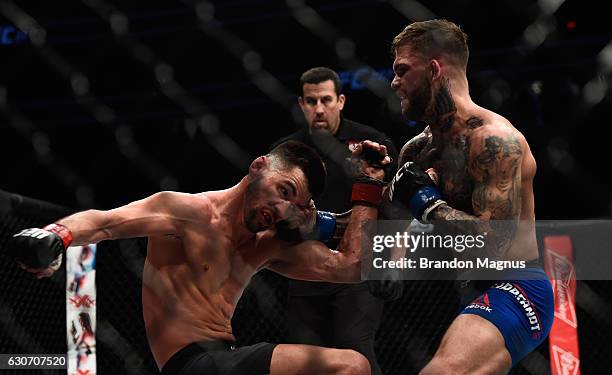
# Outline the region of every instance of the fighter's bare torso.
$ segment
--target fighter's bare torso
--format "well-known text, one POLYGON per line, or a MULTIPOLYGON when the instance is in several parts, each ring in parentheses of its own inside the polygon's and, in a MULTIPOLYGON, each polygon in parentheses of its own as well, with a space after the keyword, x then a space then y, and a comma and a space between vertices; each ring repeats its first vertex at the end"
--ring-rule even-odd
MULTIPOLYGON (((333 251, 320 241, 283 241, 277 234, 277 223, 287 224, 282 230, 308 233, 314 230, 317 217, 311 194, 320 192, 323 187, 324 173, 322 162, 312 150, 301 144, 288 142, 275 148, 271 154, 258 157, 250 164, 248 174, 233 186, 225 190, 193 194, 164 191, 110 210, 85 210, 58 220, 54 226, 60 228, 68 244, 79 245, 126 238, 148 237, 148 251, 144 266, 142 295, 144 318, 149 343, 158 367, 162 369, 172 355, 191 343, 199 341, 234 341, 231 325, 231 319, 238 301, 253 275, 264 267, 291 278, 347 283, 361 281, 361 221, 377 218, 377 209, 370 204, 355 203, 337 251, 333 251)), ((350 368, 366 369, 363 358, 343 351, 280 345, 279 356, 273 356, 270 366, 285 374, 290 368, 297 372, 314 363, 326 371, 339 363, 350 368), (295 367, 294 353, 317 356, 319 360, 310 363, 306 357, 295 367), (340 361, 347 355, 348 361, 340 361)), ((386 155, 385 146, 365 140, 352 154, 360 172, 372 178, 381 178, 385 172, 359 157, 365 147, 386 155)), ((39 277, 51 277, 58 268, 50 264, 42 268, 23 267, 39 277)), ((24 247, 32 247, 30 236, 24 247)), ((389 163, 389 156, 384 156, 383 163, 389 163)))
POLYGON ((224 192, 209 192, 192 196, 191 203, 203 211, 197 220, 183 222, 178 233, 161 236, 149 237, 148 252, 143 273, 143 310, 148 339, 155 358, 160 368, 172 354, 191 342, 205 340, 217 340, 234 341, 231 325, 231 319, 237 302, 252 276, 265 265, 270 256, 265 250, 255 249, 256 240, 267 233, 254 234, 243 243, 235 243, 236 234, 231 232, 233 218, 222 215, 217 208, 224 192))
MULTIPOLYGON (((537 258, 538 254, 533 223, 535 217, 534 208, 533 181, 536 170, 536 162, 524 137, 511 123, 501 116, 477 106, 472 115, 464 122, 456 120, 450 129, 442 131, 433 131, 428 127, 404 146, 400 154, 400 165, 408 161, 413 161, 419 164, 422 169, 434 168, 439 178, 438 186, 448 206, 467 214, 478 216, 480 211, 489 210, 494 213, 481 219, 501 219, 520 218, 520 222, 513 246, 505 253, 504 260, 531 260, 537 258), (483 197, 479 192, 486 183, 486 176, 481 173, 484 169, 487 173, 508 174, 509 178, 499 188, 509 192, 496 202, 497 207, 482 207, 486 203, 491 205, 491 197, 483 197), (514 182, 510 175, 515 169, 518 174, 514 182), (513 160, 516 166, 504 159, 513 160)), ((449 212, 445 219, 465 220, 464 215, 449 212)))

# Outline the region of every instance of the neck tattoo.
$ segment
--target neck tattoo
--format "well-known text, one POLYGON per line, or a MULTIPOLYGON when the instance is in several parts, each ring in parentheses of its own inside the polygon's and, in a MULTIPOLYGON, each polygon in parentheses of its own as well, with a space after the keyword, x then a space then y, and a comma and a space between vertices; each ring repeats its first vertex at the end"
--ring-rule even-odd
POLYGON ((456 112, 456 106, 449 89, 450 84, 447 78, 442 84, 438 91, 434 95, 434 97, 430 106, 429 114, 425 120, 428 124, 434 125, 444 131, 450 129, 451 126, 454 120, 454 116, 456 112))

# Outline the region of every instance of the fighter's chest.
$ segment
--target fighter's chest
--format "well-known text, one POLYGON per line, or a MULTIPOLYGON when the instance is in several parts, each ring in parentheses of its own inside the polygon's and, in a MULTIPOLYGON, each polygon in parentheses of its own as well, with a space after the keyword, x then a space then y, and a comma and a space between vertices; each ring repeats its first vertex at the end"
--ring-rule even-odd
POLYGON ((474 186, 474 184, 469 172, 469 146, 465 137, 458 137, 452 141, 441 144, 436 144, 431 141, 426 145, 417 158, 424 168, 434 168, 438 177, 438 187, 443 195, 444 199, 453 207, 469 212, 471 211, 471 197, 474 186))
POLYGON ((221 253, 219 257, 209 258, 211 262, 210 273, 207 282, 215 286, 214 289, 219 290, 226 300, 235 305, 253 276, 259 270, 261 260, 251 252, 241 247, 236 248, 221 248, 217 250, 221 253))
POLYGON ((262 260, 258 258, 256 252, 253 251, 254 241, 250 241, 246 243, 237 244, 230 235, 225 233, 226 228, 218 226, 210 232, 194 231, 188 232, 182 240, 185 254, 187 262, 202 275, 207 275, 220 284, 224 284, 233 283, 242 284, 248 281, 253 274, 257 271, 259 264, 262 260))
POLYGON ((268 260, 265 253, 258 252, 254 244, 249 244, 247 245, 238 247, 235 251, 233 251, 230 258, 232 269, 232 274, 239 279, 244 281, 248 280, 264 266, 268 260))

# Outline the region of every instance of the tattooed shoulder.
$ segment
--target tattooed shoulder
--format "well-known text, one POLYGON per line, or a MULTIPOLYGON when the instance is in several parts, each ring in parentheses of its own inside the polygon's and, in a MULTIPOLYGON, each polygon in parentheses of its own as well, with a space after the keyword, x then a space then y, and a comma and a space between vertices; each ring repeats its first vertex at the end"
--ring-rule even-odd
POLYGON ((468 169, 475 182, 472 198, 473 209, 476 214, 488 213, 491 218, 504 219, 516 217, 520 211, 521 202, 520 191, 520 168, 523 151, 521 146, 520 135, 515 132, 503 130, 497 131, 484 131, 472 138, 469 151, 470 157, 468 169))
POLYGON ((482 118, 475 116, 471 116, 466 122, 467 127, 470 129, 474 129, 482 126, 484 123, 482 119, 482 118))
POLYGON ((470 147, 469 152, 472 163, 476 163, 481 166, 485 166, 495 161, 498 161, 504 158, 519 158, 522 154, 521 135, 514 131, 504 129, 498 130, 487 126, 474 131, 470 136, 469 143, 470 147))

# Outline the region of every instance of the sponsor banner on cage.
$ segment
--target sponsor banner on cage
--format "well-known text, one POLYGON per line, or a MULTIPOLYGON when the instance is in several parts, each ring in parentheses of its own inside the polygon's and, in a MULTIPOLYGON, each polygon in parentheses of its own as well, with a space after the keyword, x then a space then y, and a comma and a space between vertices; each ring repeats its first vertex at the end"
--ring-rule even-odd
POLYGON ((576 283, 573 261, 573 252, 572 239, 568 236, 555 235, 544 238, 544 253, 545 269, 551 280, 555 299, 554 320, 549 336, 549 345, 551 361, 551 375, 580 375, 580 363, 576 311, 575 303, 576 283))
POLYGON ((96 373, 96 344, 95 340, 96 314, 95 266, 96 254, 96 245, 72 246, 66 251, 67 285, 67 330, 68 352, 68 375, 92 375, 96 373))
MULTIPOLYGON (((364 223, 362 235, 362 278, 372 280, 383 280, 391 278, 399 280, 503 280, 543 278, 542 267, 542 238, 552 234, 569 236, 574 244, 576 259, 572 267, 575 279, 590 280, 612 280, 612 274, 605 265, 612 264, 612 253, 606 250, 612 240, 612 220, 573 221, 479 220, 459 220, 424 223, 417 221, 379 220, 364 223)), ((568 267, 561 258, 555 258, 553 265, 561 270, 568 267)), ((575 319, 575 312, 567 310, 567 320, 575 319)), ((563 272, 553 272, 550 277, 555 278, 563 272)))

